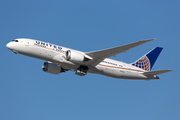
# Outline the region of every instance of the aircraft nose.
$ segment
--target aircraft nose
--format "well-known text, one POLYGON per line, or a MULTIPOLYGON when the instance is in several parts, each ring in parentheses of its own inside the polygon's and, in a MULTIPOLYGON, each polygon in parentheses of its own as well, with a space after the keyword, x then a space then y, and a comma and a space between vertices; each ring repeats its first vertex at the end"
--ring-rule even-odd
POLYGON ((10 45, 8 44, 10 43, 6 44, 6 46, 8 49, 10 45))
POLYGON ((14 53, 17 54, 18 53, 15 49, 12 43, 11 42, 7 44, 6 43, 6 47, 14 53))
POLYGON ((8 49, 12 49, 12 47, 11 43, 7 43, 9 44, 6 44, 6 46, 8 49))

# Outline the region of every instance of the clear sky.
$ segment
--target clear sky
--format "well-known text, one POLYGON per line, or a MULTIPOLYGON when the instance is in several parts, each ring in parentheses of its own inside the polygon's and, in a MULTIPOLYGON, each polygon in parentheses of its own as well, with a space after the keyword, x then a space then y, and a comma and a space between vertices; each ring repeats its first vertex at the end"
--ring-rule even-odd
POLYGON ((180 1, 176 0, 128 0, 124 1, 116 0, 50 0, 32 0, 28 1, 24 0, 0 0, 0 38, 1 42, 0 47, 1 54, 0 105, 0 120, 171 120, 180 120, 180 79, 178 75, 180 73, 179 66, 180 56, 179 54, 180 50, 179 46, 180 42, 180 1), (116 79, 100 75, 90 74, 86 76, 82 77, 76 75, 71 71, 57 75, 46 73, 42 71, 42 65, 44 61, 13 53, 5 47, 7 43, 16 38, 29 38, 36 39, 79 50, 86 52, 109 48, 145 39, 154 38, 158 39, 144 44, 111 58, 121 61, 129 63, 133 62, 146 53, 155 47, 162 47, 164 48, 152 70, 171 69, 175 71, 160 75, 160 80, 145 81, 116 79))

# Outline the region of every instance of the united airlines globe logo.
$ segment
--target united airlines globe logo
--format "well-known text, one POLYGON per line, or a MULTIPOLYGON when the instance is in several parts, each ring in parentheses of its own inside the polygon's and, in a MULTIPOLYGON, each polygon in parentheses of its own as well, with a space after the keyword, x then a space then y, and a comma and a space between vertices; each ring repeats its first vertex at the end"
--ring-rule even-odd
POLYGON ((144 56, 136 62, 131 65, 133 65, 147 71, 150 71, 150 62, 147 56, 144 56))

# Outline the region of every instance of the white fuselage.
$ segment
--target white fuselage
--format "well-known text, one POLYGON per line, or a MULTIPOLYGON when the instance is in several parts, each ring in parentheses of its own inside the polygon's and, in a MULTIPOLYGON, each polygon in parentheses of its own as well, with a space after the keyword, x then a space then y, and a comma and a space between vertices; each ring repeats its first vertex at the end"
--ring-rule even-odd
MULTIPOLYGON (((47 42, 43 42, 38 40, 28 39, 18 39, 18 42, 11 42, 7 44, 7 47, 15 53, 17 53, 32 57, 40 59, 51 62, 55 64, 57 64, 61 65, 63 69, 76 71, 79 67, 82 64, 80 63, 76 63, 69 61, 67 61, 64 57, 66 53, 67 50, 72 50, 78 52, 82 54, 86 54, 83 52, 71 49, 53 44, 51 44, 47 42)), ((99 74, 111 77, 125 79, 156 79, 156 76, 146 76, 141 73, 146 72, 145 70, 139 68, 126 63, 106 58, 97 65, 95 66, 86 66, 89 68, 87 72, 92 73, 99 74)))

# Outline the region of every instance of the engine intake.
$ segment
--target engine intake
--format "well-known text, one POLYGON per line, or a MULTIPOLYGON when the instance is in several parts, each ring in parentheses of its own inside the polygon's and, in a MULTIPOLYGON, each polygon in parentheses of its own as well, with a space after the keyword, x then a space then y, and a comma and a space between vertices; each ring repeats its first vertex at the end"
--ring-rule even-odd
POLYGON ((77 62, 75 63, 80 63, 84 62, 87 58, 85 58, 85 56, 80 53, 74 51, 68 50, 67 50, 65 55, 65 59, 68 61, 77 62))
POLYGON ((64 72, 64 71, 61 66, 59 66, 55 64, 47 62, 44 62, 42 67, 43 71, 49 73, 54 74, 58 74, 62 72, 64 72))

